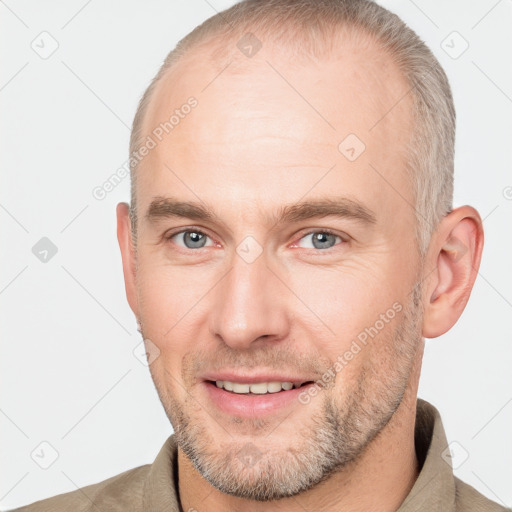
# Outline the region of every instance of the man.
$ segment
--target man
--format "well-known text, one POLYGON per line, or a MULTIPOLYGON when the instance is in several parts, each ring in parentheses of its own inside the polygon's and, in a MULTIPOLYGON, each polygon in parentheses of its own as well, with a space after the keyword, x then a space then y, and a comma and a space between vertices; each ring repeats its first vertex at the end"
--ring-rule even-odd
POLYGON ((18 510, 271 511, 495 511, 506 510, 454 476, 446 453, 447 441, 437 409, 416 396, 425 339, 440 336, 456 323, 467 303, 480 263, 484 235, 479 213, 469 205, 452 209, 455 110, 446 76, 431 52, 397 17, 371 1, 359 0, 248 0, 212 17, 183 39, 171 53, 141 100, 131 136, 132 201, 117 206, 118 232, 128 301, 139 323, 156 389, 175 432, 164 444, 154 463, 124 472, 104 481, 18 510))

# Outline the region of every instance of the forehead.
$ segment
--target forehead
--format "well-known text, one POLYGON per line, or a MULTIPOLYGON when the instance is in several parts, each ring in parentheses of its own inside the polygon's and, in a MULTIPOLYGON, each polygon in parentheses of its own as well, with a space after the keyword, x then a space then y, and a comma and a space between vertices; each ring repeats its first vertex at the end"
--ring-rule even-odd
POLYGON ((309 186, 334 166, 337 172, 329 174, 315 191, 343 193, 344 187, 351 198, 361 190, 367 199, 388 207, 401 196, 412 203, 412 193, 405 172, 406 147, 412 128, 412 120, 410 87, 389 56, 369 45, 358 47, 347 41, 333 57, 293 66, 278 52, 263 48, 250 60, 236 48, 220 66, 205 48, 190 53, 166 74, 156 88, 144 120, 144 136, 151 134, 191 97, 197 99, 197 106, 179 120, 141 163, 138 183, 139 205, 148 206, 153 196, 161 196, 165 188, 177 187, 188 199, 192 199, 191 188, 202 198, 222 193, 224 199, 239 203, 261 199, 272 189, 279 189, 292 200, 306 193, 309 186))

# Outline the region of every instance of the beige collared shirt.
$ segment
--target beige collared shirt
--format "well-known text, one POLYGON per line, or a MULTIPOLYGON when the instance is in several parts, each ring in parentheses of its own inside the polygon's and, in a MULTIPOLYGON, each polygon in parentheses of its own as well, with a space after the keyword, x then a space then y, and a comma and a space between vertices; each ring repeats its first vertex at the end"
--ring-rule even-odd
MULTIPOLYGON (((77 490, 42 500, 16 510, 12 512, 79 512, 83 511, 120 512, 182 512, 179 505, 177 483, 177 448, 174 435, 171 435, 164 444, 153 463, 131 469, 101 482, 83 487, 77 490)), ((397 512, 501 512, 511 510, 490 500, 453 475, 450 459, 446 457, 447 440, 438 410, 425 400, 418 399, 415 432, 416 451, 421 470, 416 482, 397 512)))

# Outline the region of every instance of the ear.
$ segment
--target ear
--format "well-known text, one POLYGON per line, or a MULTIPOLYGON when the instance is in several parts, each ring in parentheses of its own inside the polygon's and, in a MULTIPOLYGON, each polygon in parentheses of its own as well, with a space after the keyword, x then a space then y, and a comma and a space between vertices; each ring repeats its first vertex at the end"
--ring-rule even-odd
POLYGON ((480 216, 474 208, 466 205, 455 209, 448 214, 441 220, 437 229, 431 240, 427 257, 430 268, 434 267, 430 274, 425 290, 424 301, 423 331, 422 335, 427 338, 435 338, 446 332, 457 322, 467 303, 479 269, 484 239, 482 223, 480 216))
POLYGON ((137 319, 139 318, 139 314, 137 297, 136 278, 136 255, 133 243, 131 229, 131 222, 129 214, 129 205, 126 203, 119 203, 116 208, 117 222, 117 237, 121 252, 126 293, 128 302, 137 319))

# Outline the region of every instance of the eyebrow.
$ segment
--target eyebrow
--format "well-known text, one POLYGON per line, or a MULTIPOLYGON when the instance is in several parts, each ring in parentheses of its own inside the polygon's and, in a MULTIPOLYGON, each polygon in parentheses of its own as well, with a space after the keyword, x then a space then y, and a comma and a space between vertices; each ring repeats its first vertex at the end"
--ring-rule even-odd
MULTIPOLYGON (((377 220, 374 212, 361 203, 344 197, 318 199, 281 206, 277 212, 267 219, 269 223, 280 224, 294 223, 319 217, 334 216, 339 218, 355 220, 367 225, 375 224, 377 220)), ((200 202, 190 202, 180 201, 174 198, 157 196, 152 201, 149 206, 145 217, 148 222, 152 223, 162 219, 175 218, 185 218, 200 221, 222 222, 212 209, 200 202)))

